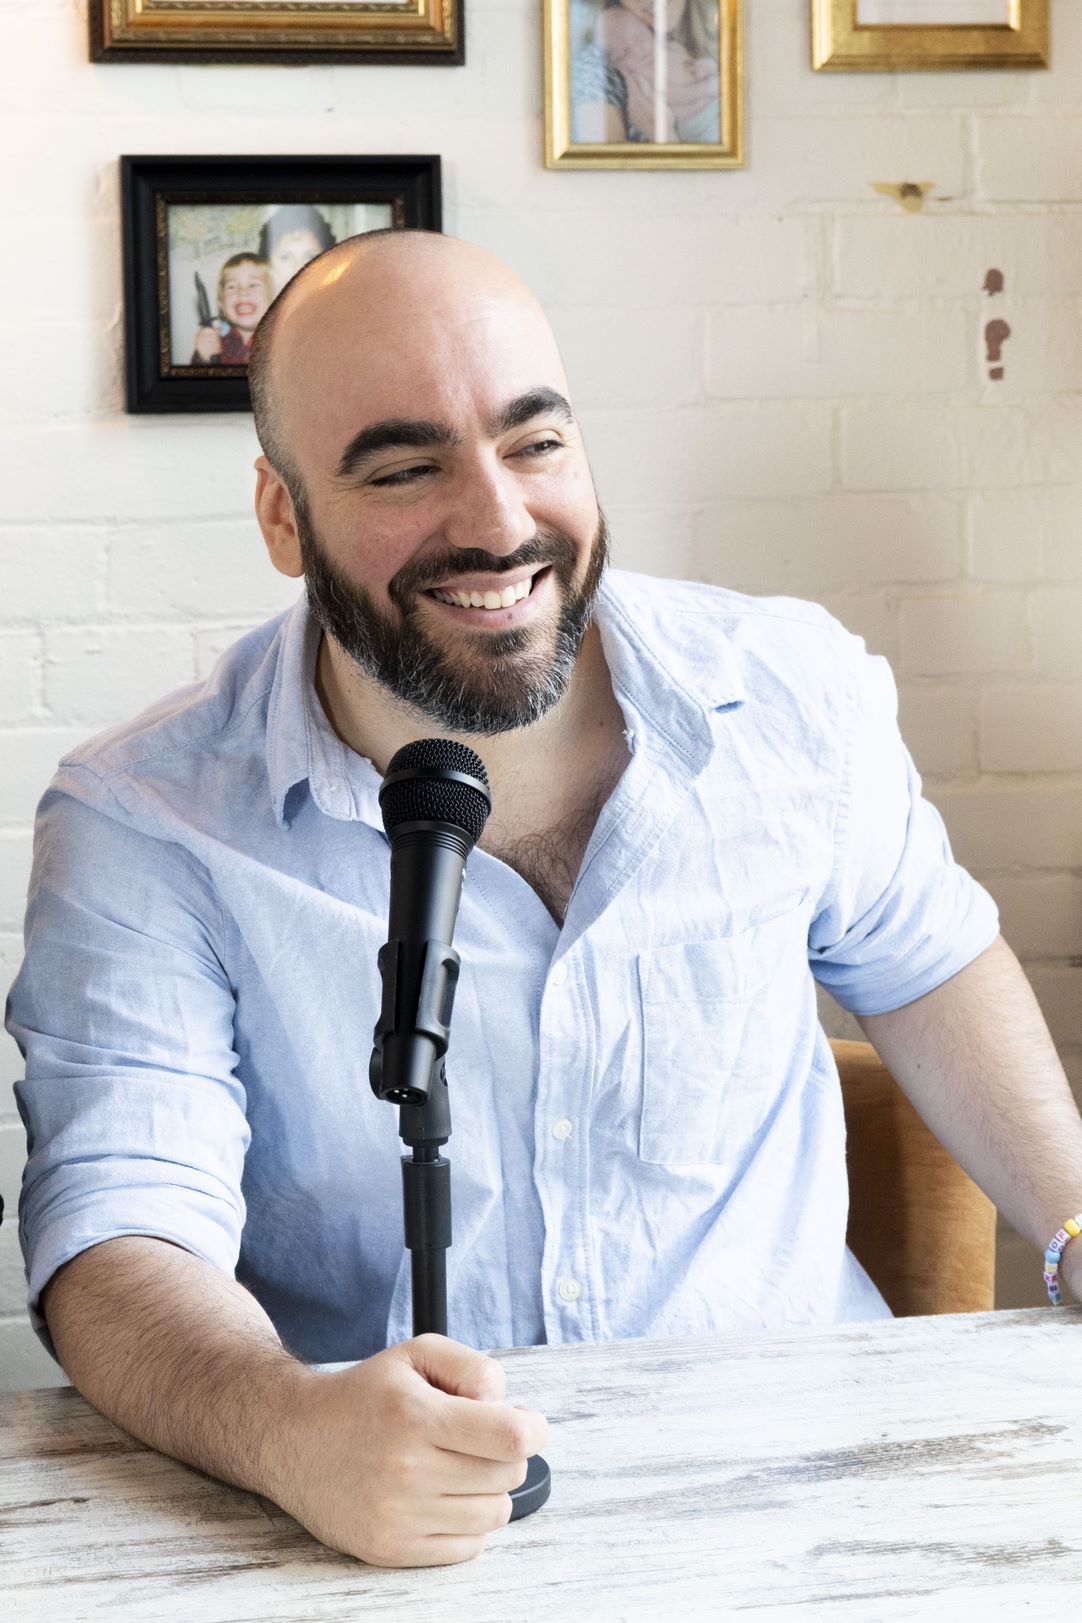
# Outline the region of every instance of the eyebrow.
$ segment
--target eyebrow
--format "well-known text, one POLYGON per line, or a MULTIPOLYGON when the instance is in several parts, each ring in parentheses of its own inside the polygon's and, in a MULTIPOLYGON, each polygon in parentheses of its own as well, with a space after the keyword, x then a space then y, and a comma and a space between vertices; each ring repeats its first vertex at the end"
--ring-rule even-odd
MULTIPOLYGON (((453 448, 461 443, 461 436, 448 424, 433 420, 385 419, 367 427, 354 436, 344 449, 337 468, 339 478, 356 474, 367 461, 386 450, 404 448, 453 448)), ((569 424, 575 420, 568 401, 554 389, 541 387, 525 393, 508 402, 486 426, 491 438, 507 433, 544 414, 556 415, 569 424)))

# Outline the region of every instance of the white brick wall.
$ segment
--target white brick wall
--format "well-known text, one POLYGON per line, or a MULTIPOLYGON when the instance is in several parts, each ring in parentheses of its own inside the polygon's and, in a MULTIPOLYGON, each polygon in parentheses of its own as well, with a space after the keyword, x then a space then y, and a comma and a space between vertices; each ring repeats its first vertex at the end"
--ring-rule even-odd
MULTIPOLYGON (((620 561, 643 569, 819 598, 896 663, 905 733, 960 849, 1001 901, 1007 933, 1023 953, 1075 1085, 1082 1088, 1082 820, 1082 214, 1082 5, 1053 0, 1054 67, 1050 73, 814 76, 808 66, 808 0, 748 0, 749 167, 741 173, 549 173, 540 166, 540 9, 530 0, 470 0, 466 69, 89 66, 83 0, 9 0, 0 13, 0 127, 11 162, 0 186, 0 232, 30 251, 0 255, 0 740, 0 976, 15 972, 33 806, 57 757, 78 737, 205 671, 234 637, 291 600, 295 588, 268 569, 250 513, 253 437, 246 417, 128 418, 121 411, 119 153, 440 151, 444 159, 446 227, 501 252, 548 300, 567 358, 620 561), (981 333, 994 314, 1010 320, 1003 382, 988 382, 981 333), (932 182, 924 213, 905 215, 874 182, 932 182), (980 291, 991 266, 1007 278, 996 300, 980 291)), ((22 1324, 12 1225, 0 1232, 0 1385, 55 1378, 22 1324)), ((6 1039, 0 1049, 0 1188, 13 1201, 22 1142, 10 1090, 19 1059, 6 1039)))

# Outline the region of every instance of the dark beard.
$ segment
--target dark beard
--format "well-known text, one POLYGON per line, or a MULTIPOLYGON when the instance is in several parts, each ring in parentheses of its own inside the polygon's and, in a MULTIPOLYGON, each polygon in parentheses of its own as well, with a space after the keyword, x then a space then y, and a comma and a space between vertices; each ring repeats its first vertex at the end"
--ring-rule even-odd
POLYGON ((569 537, 558 532, 539 532, 508 557, 496 558, 472 548, 409 563, 389 582, 388 593, 397 613, 384 614, 364 587, 353 585, 331 564, 317 538, 305 499, 294 498, 294 508, 309 603, 314 618, 358 666, 397 699, 447 733, 488 736, 530 726, 546 714, 565 695, 592 612, 608 556, 608 527, 600 513, 585 579, 577 589, 572 585, 579 551, 569 537), (550 564, 558 584, 559 608, 555 626, 529 625, 497 633, 458 634, 463 650, 445 649, 426 633, 418 614, 417 594, 423 588, 471 573, 503 573, 526 566, 550 564))

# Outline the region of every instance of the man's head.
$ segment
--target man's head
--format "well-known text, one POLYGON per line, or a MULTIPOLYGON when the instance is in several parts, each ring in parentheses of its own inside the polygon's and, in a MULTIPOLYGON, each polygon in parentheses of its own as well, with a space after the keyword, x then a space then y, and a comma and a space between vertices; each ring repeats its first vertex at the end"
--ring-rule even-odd
POLYGON ((274 296, 269 266, 255 254, 239 253, 226 260, 220 271, 217 292, 219 309, 225 320, 250 338, 267 310, 274 296))
POLYGON ((351 239, 308 265, 274 304, 255 341, 248 373, 261 445, 257 510, 273 563, 285 574, 304 575, 314 614, 362 673, 445 731, 472 734, 503 732, 538 720, 565 691, 591 612, 605 558, 605 534, 554 337, 535 299, 507 268, 478 248, 433 234, 389 232, 351 239))

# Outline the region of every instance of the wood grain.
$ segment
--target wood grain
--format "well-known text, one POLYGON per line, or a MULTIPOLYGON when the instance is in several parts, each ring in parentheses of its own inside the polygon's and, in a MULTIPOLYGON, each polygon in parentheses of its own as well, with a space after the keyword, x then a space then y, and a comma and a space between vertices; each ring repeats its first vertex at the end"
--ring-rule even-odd
POLYGON ((276 1623, 389 1618, 502 1623, 524 1620, 725 1618, 846 1620, 1077 1619, 1082 1613, 1082 1543, 1073 1514, 1082 1459, 1082 1403, 1073 1374, 1082 1346, 1082 1308, 880 1322, 755 1341, 714 1338, 531 1349, 504 1354, 513 1401, 531 1403, 550 1415, 553 1497, 541 1512, 492 1536, 481 1559, 461 1567, 414 1571, 376 1570, 328 1551, 276 1508, 157 1455, 126 1437, 67 1388, 0 1397, 0 1584, 5 1618, 181 1620, 276 1623))

